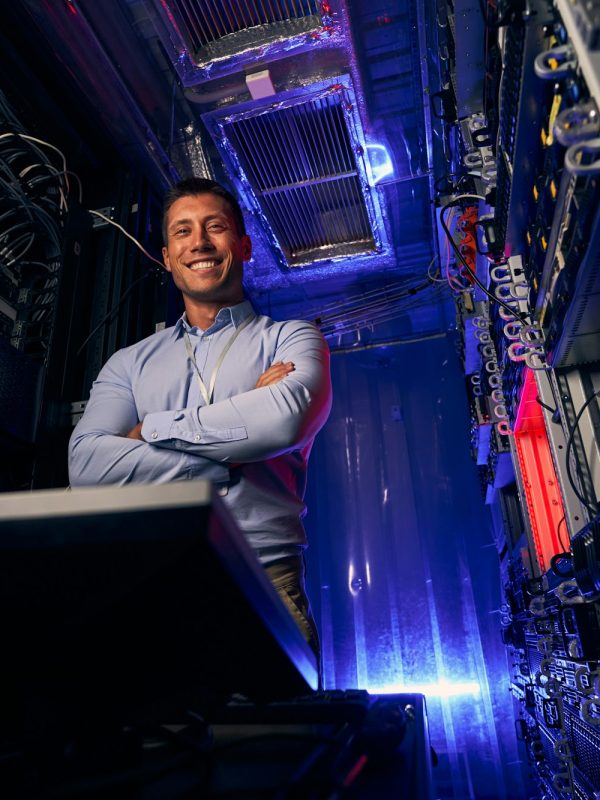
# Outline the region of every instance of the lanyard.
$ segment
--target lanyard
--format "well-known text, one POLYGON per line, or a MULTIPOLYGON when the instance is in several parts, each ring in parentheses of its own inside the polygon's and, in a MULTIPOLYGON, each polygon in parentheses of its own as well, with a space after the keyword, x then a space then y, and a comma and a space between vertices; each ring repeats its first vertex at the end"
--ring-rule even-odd
POLYGON ((188 332, 185 330, 184 337, 185 345, 187 354, 190 361, 193 365, 196 372, 201 393, 207 406, 212 403, 214 388, 217 376, 224 360, 228 352, 236 339, 241 332, 250 322, 255 317, 251 313, 237 328, 225 345, 218 358, 210 378, 208 391, 204 383, 198 366, 196 361, 194 352, 188 332))

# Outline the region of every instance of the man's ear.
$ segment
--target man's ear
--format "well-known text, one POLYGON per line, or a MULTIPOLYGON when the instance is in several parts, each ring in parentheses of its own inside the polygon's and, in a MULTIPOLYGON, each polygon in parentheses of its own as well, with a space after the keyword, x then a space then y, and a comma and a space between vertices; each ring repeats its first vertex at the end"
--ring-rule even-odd
POLYGON ((167 247, 163 247, 162 252, 163 260, 165 268, 168 272, 171 272, 170 260, 168 255, 168 251, 167 247))
POLYGON ((250 236, 246 234, 243 238, 242 243, 242 250, 243 260, 246 261, 250 260, 252 253, 252 242, 250 236))

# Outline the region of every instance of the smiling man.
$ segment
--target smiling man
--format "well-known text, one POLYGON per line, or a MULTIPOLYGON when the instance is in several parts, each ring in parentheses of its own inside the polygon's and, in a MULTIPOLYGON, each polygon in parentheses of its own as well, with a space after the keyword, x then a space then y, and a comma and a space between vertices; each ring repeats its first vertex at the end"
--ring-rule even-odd
POLYGON ((313 649, 318 653, 318 639, 304 588, 304 549, 307 543, 302 522, 308 458, 315 435, 327 419, 331 403, 328 348, 315 326, 305 321, 276 322, 254 312, 243 291, 244 262, 250 258, 252 249, 238 201, 218 183, 192 177, 177 184, 166 196, 163 216, 164 263, 183 297, 185 312, 176 324, 114 354, 97 376, 84 414, 71 437, 69 459, 70 480, 73 486, 138 482, 158 483, 204 477, 218 484, 221 495, 313 649))

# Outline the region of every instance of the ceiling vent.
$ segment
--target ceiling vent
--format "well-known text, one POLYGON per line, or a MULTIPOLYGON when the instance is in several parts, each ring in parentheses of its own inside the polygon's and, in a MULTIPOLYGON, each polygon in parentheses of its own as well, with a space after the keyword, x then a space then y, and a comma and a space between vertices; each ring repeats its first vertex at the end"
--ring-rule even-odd
POLYGON ((278 96, 278 103, 248 104, 208 114, 204 118, 233 175, 237 175, 250 203, 260 212, 279 251, 284 266, 295 267, 319 261, 361 255, 373 255, 382 251, 382 234, 376 192, 370 191, 364 140, 354 97, 348 76, 278 96))
POLYGON ((286 51, 299 47, 313 45, 320 34, 332 30, 333 21, 329 4, 316 0, 153 0, 164 22, 163 39, 168 48, 174 53, 176 66, 185 86, 192 86, 201 80, 238 70, 246 64, 255 62, 259 47, 263 56, 267 47, 270 58, 279 50, 286 51))

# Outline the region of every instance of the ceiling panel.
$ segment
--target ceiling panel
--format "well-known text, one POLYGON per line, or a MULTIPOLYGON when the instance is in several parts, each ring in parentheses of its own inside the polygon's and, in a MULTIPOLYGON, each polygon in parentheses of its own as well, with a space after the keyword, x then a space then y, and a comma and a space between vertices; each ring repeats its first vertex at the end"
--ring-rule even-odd
POLYGON ((432 198, 432 125, 429 117, 426 25, 436 25, 435 4, 426 0, 249 0, 106 0, 101 4, 88 0, 52 5, 23 0, 23 5, 86 98, 98 111, 98 124, 105 125, 124 156, 152 178, 158 175, 157 190, 179 175, 194 173, 218 178, 240 194, 255 253, 247 271, 247 287, 264 307, 332 302, 338 295, 353 296, 399 281, 418 288, 420 303, 397 301, 398 313, 408 313, 415 329, 430 327, 426 309, 431 305, 431 318, 439 318, 440 291, 426 277, 435 252, 432 198), (264 73, 263 97, 257 95, 248 76, 264 73))
POLYGON ((206 115, 204 119, 233 176, 237 178, 262 217, 266 234, 271 236, 282 268, 314 265, 322 261, 341 260, 361 256, 377 256, 383 253, 385 237, 378 198, 369 191, 373 178, 354 93, 348 76, 340 76, 326 82, 277 96, 277 103, 271 97, 260 103, 245 104, 206 115))

